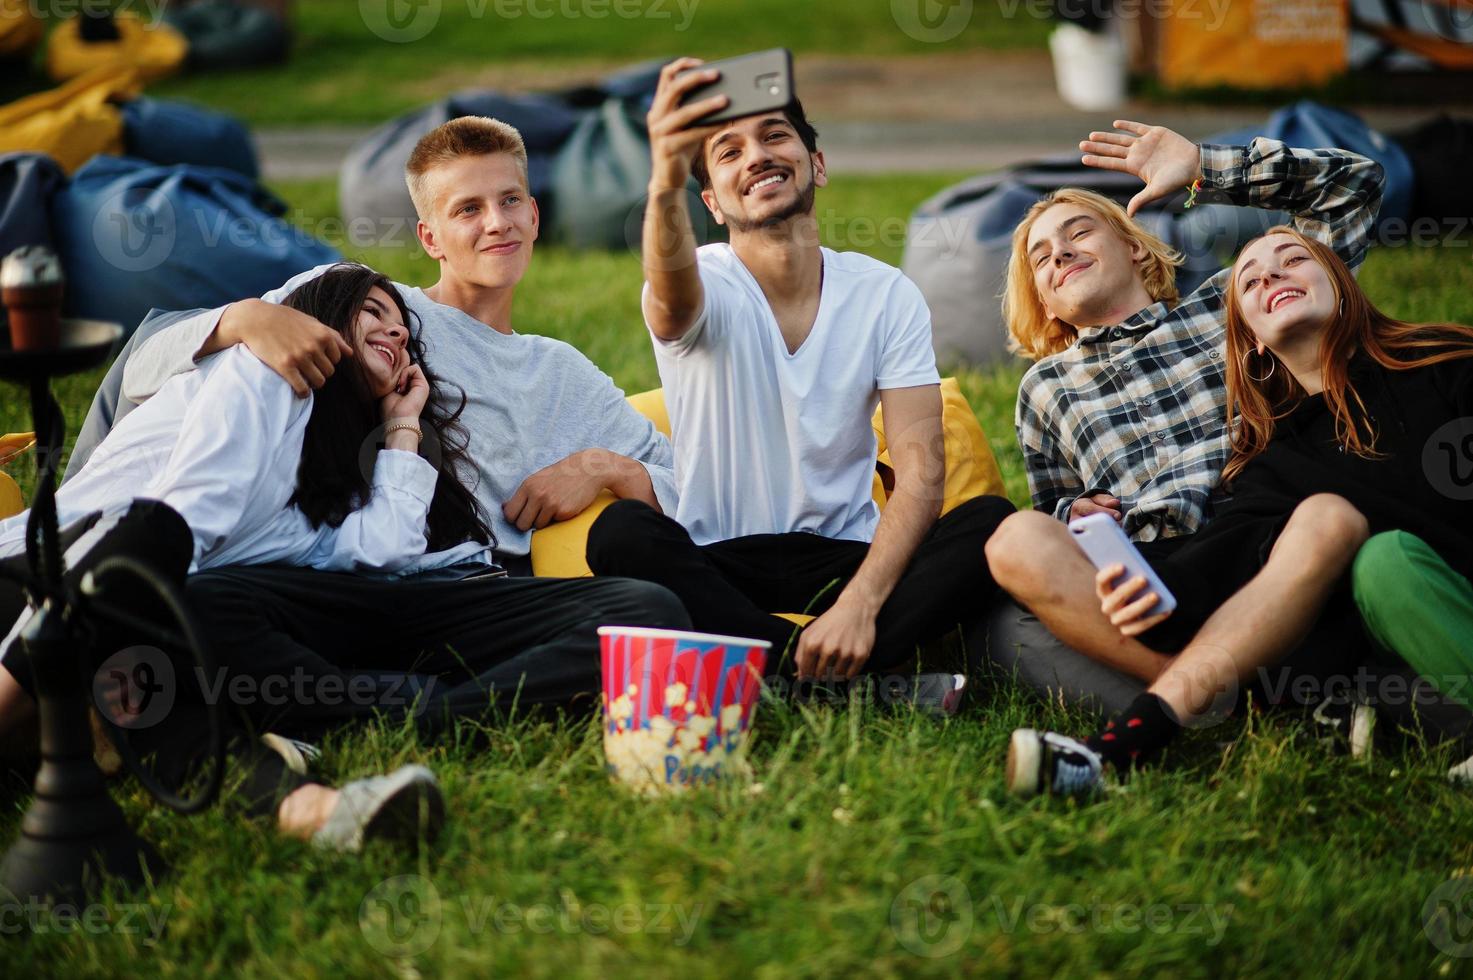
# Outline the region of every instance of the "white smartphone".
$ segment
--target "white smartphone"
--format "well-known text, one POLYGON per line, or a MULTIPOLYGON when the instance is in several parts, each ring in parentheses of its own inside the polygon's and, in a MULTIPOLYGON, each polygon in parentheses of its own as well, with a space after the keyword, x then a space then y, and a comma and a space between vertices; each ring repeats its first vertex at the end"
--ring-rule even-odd
POLYGON ((1146 590, 1156 594, 1158 601, 1148 614, 1153 615, 1172 612, 1176 607, 1176 600, 1112 516, 1107 513, 1097 513, 1070 521, 1068 526, 1075 540, 1095 567, 1100 570, 1113 565, 1121 565, 1125 567, 1124 580, 1140 576, 1146 580, 1146 590))

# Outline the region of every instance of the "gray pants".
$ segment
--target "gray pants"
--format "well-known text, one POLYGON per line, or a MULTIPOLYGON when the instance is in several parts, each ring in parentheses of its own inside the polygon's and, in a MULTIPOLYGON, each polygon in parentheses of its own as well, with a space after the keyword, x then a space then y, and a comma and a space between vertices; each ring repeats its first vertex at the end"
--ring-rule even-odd
POLYGON ((1123 710, 1147 687, 1144 682, 1095 661, 1069 647, 1059 640, 1031 613, 1005 597, 1000 599, 965 639, 972 673, 979 676, 989 671, 1002 676, 1015 676, 1019 682, 1050 701, 1059 701, 1107 715, 1123 710))
MULTIPOLYGON (((1055 638, 1033 614, 1004 597, 966 635, 970 672, 979 677, 988 673, 1004 678, 1013 677, 1041 697, 1109 716, 1126 708, 1135 697, 1146 689, 1146 683, 1082 655, 1055 638)), ((1473 712, 1440 694, 1405 665, 1393 660, 1379 665, 1368 665, 1372 677, 1402 676, 1404 690, 1415 690, 1417 694, 1378 703, 1379 724, 1418 732, 1432 742, 1455 741, 1464 752, 1473 751, 1473 712)), ((1315 708, 1317 701, 1298 706, 1306 710, 1315 708)))

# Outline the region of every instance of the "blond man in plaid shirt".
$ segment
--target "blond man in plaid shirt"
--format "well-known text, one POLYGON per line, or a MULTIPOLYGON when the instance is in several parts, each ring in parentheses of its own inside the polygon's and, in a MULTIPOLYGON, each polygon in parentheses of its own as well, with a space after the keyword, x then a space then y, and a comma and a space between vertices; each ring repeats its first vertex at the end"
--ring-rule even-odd
MULTIPOLYGON (((1035 509, 1008 517, 986 546, 993 575, 1027 612, 1004 610, 993 621, 991 657, 1031 683, 1116 710, 1160 678, 1174 660, 1112 626, 1095 594, 1095 570, 1070 538, 1065 521, 1104 511, 1120 522, 1148 560, 1163 558, 1211 515, 1209 499, 1228 455, 1223 356, 1226 269, 1181 299, 1174 283, 1179 256, 1131 218, 1141 206, 1192 186, 1228 202, 1291 212, 1295 226, 1332 246, 1354 268, 1363 260, 1381 197, 1382 170, 1375 162, 1343 150, 1296 150, 1260 137, 1247 147, 1199 146, 1166 128, 1119 120, 1116 132, 1093 132, 1081 145, 1085 165, 1135 174, 1146 184, 1125 209, 1089 191, 1063 190, 1034 206, 1016 231, 1004 307, 1015 348, 1036 361, 1021 383, 1016 418, 1035 509)), ((1185 627, 1193 617, 1178 614, 1176 624, 1185 627)))

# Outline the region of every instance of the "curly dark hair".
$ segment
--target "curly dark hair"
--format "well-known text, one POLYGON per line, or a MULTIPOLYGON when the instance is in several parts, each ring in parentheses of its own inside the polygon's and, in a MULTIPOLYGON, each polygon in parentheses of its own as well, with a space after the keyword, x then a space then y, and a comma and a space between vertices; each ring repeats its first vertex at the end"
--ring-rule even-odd
MULTIPOLYGON (((308 314, 338 332, 351 343, 356 317, 374 286, 392 298, 411 336, 406 349, 412 363, 419 365, 432 393, 419 417, 427 444, 433 439, 440 452, 439 473, 427 521, 428 552, 441 551, 470 540, 493 546, 495 540, 470 486, 462 479, 463 468, 474 472, 467 459, 468 434, 459 420, 467 402, 465 392, 459 389, 459 404, 448 412, 440 396, 445 387, 430 370, 410 312, 396 287, 386 276, 358 263, 341 263, 298 287, 283 301, 285 305, 308 314)), ((369 439, 378 440, 381 423, 378 400, 372 395, 358 358, 346 359, 316 393, 305 435, 292 502, 314 526, 340 526, 349 514, 365 505, 372 495, 371 468, 361 458, 369 439)))

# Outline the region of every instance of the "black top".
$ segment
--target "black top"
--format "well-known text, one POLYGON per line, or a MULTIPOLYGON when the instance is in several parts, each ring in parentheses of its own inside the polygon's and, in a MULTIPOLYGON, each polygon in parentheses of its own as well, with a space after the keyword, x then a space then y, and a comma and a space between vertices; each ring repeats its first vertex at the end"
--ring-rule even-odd
POLYGON ((1277 426, 1268 448, 1248 464, 1232 486, 1230 495, 1218 503, 1209 531, 1249 534, 1267 518, 1280 518, 1268 539, 1259 538, 1259 546, 1269 546, 1296 504, 1314 493, 1331 493, 1344 497, 1367 518, 1372 534, 1401 529, 1421 537, 1458 572, 1473 579, 1473 359, 1461 359, 1421 368, 1390 370, 1359 354, 1350 363, 1350 380, 1364 402, 1376 438, 1373 459, 1343 450, 1336 437, 1334 417, 1321 396, 1308 396, 1277 426))

